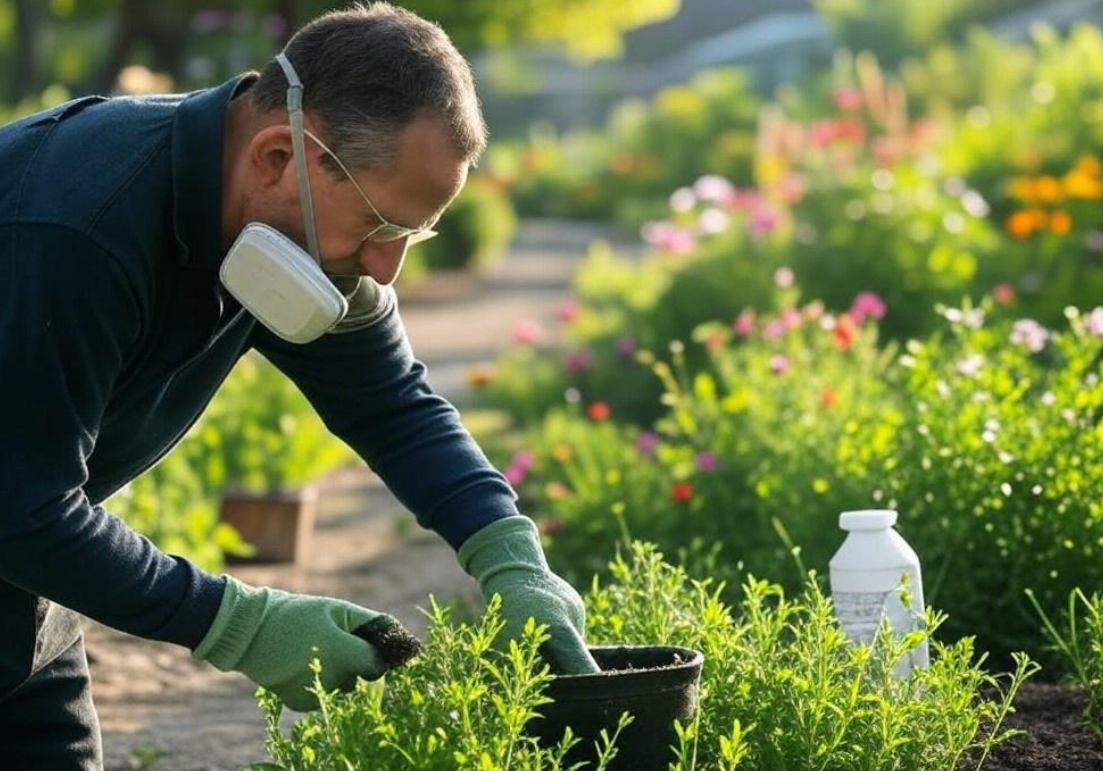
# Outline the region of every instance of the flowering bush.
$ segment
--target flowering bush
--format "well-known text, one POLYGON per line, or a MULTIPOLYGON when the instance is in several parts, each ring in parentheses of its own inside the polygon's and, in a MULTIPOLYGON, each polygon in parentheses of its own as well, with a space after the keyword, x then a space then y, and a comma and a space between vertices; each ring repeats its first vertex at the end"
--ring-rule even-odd
POLYGON ((741 569, 798 580, 800 563, 822 567, 842 540, 834 519, 841 510, 869 507, 898 508, 901 531, 923 558, 928 597, 951 613, 948 633, 978 633, 985 646, 1001 654, 1038 642, 1038 628, 1022 592, 1030 586, 1051 611, 1073 587, 1103 583, 1103 508, 1102 360, 1103 308, 1082 316, 1070 311, 1070 330, 1053 332, 1030 320, 1001 316, 995 305, 942 309, 948 331, 924 341, 878 347, 874 315, 881 307, 868 295, 836 317, 816 303, 779 316, 699 326, 695 338, 709 355, 709 370, 689 372, 678 344, 669 363, 638 353, 663 382, 665 414, 650 431, 582 417, 582 412, 550 414, 524 445, 534 459, 517 485, 547 529, 549 558, 569 575, 584 576, 596 569, 593 550, 632 537, 653 540, 721 576, 731 576, 741 569))
POLYGON ((575 131, 559 136, 549 130, 535 127, 527 144, 497 143, 488 150, 490 173, 507 185, 520 214, 529 215, 613 218, 635 226, 662 213, 668 193, 686 181, 709 172, 749 181, 754 143, 753 130, 759 103, 744 71, 718 68, 698 74, 687 83, 664 87, 651 100, 627 99, 614 106, 602 131, 575 131))

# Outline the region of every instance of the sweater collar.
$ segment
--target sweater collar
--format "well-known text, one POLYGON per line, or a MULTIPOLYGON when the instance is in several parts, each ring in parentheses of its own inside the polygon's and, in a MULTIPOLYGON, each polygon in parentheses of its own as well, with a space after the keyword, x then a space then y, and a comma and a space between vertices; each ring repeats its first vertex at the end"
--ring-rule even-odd
POLYGON ((235 77, 216 87, 194 92, 186 97, 177 109, 172 132, 172 158, 174 217, 174 229, 181 263, 192 267, 216 269, 223 259, 222 232, 223 147, 225 118, 229 102, 242 86, 257 77, 254 73, 246 73, 235 77))

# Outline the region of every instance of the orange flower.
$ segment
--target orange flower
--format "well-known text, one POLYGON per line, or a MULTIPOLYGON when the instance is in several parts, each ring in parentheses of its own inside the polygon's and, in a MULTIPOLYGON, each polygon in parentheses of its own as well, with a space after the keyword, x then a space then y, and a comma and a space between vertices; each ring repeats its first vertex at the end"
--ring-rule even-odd
POLYGON ((475 388, 482 388, 493 382, 495 375, 493 368, 485 366, 473 366, 468 369, 466 373, 466 379, 470 387, 475 388))
POLYGON ((598 401, 590 405, 587 412, 590 419, 596 422, 601 422, 606 420, 610 417, 611 411, 609 406, 606 402, 598 401))
POLYGON ((837 402, 837 396, 835 391, 829 387, 825 387, 822 391, 821 396, 821 406, 826 409, 831 407, 837 402))
POLYGON ((1074 170, 1092 177, 1099 177, 1102 170, 1100 160, 1093 155, 1084 155, 1079 158, 1074 168, 1074 170))
POLYGON ((552 454, 555 459, 560 462, 567 462, 573 457, 573 453, 570 447, 563 443, 558 443, 552 449, 552 454))
POLYGON ((1010 190, 1013 197, 1025 203, 1033 203, 1037 198, 1036 187, 1033 178, 1025 176, 1020 176, 1012 179, 1010 183, 1010 190))
POLYGON ((1018 239, 1024 239, 1030 236, 1036 227, 1035 223, 1036 219, 1035 212, 1038 210, 1020 210, 1011 214, 1008 218, 1006 225, 1008 232, 1014 237, 1018 239))
POLYGON ((839 349, 845 351, 849 349, 853 343, 856 337, 857 330, 852 319, 849 314, 843 313, 837 319, 833 330, 835 342, 839 349))
POLYGON ((1071 217, 1067 211, 1063 210, 1057 210, 1051 215, 1049 225, 1052 232, 1059 235, 1067 234, 1071 228, 1071 217))
POLYGON ((675 482, 671 489, 671 495, 673 500, 678 503, 685 503, 691 500, 694 495, 694 490, 692 486, 689 482, 675 482))
POLYGON ((1055 177, 1049 175, 1045 175, 1037 178, 1035 190, 1039 201, 1045 203, 1053 203, 1061 200, 1062 194, 1062 189, 1060 183, 1055 177))
POLYGON ((544 491, 546 497, 551 500, 562 500, 567 498, 571 495, 569 489, 561 482, 554 481, 547 484, 544 491))

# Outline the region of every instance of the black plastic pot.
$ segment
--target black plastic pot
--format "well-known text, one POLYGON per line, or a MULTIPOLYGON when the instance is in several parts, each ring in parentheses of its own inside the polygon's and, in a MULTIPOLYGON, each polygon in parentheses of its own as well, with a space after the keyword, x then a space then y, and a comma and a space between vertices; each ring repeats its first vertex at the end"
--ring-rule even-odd
POLYGON ((674 719, 687 723, 694 718, 697 707, 699 678, 704 658, 700 652, 684 648, 664 646, 592 646, 590 651, 603 671, 599 674, 555 677, 545 693, 554 701, 538 709, 542 716, 531 721, 527 730, 548 747, 556 746, 568 725, 581 740, 567 757, 568 764, 585 761, 596 765, 595 744, 604 728, 612 735, 623 712, 631 713, 635 720, 622 732, 617 744, 619 751, 609 771, 666 771, 673 756, 669 748, 677 744, 674 719))

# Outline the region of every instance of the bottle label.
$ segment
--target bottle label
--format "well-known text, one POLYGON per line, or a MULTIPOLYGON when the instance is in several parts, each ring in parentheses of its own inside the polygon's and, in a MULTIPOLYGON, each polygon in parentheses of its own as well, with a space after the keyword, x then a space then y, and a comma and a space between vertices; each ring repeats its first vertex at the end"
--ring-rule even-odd
POLYGON ((867 644, 872 643, 884 614, 886 600, 893 591, 881 591, 879 592, 836 592, 832 596, 837 617, 844 632, 854 641, 867 644))

